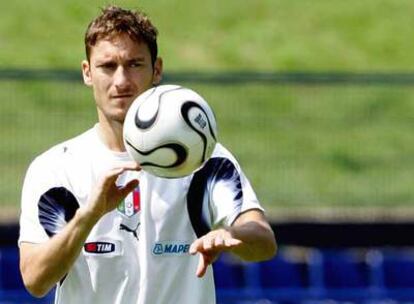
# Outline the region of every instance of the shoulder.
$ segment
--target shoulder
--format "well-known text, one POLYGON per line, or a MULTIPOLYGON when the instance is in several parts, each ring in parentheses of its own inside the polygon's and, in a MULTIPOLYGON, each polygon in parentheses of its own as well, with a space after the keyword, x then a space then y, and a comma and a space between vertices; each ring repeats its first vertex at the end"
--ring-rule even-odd
POLYGON ((210 163, 215 163, 216 165, 221 164, 227 164, 227 166, 229 166, 234 167, 237 171, 241 170, 240 166, 235 156, 225 147, 221 144, 217 143, 210 160, 210 163))
POLYGON ((214 150, 212 154, 212 157, 220 157, 227 158, 233 162, 237 163, 236 157, 230 151, 230 150, 225 147, 221 143, 217 143, 214 150))
POLYGON ((210 157, 202 167, 193 174, 192 179, 193 184, 195 180, 198 183, 202 183, 203 180, 207 183, 215 183, 218 181, 233 179, 241 174, 241 169, 239 164, 233 154, 221 144, 217 143, 211 157, 210 157))
POLYGON ((43 172, 59 171, 64 167, 73 163, 88 151, 88 147, 90 144, 94 136, 93 129, 91 129, 73 138, 67 140, 55 145, 37 156, 31 163, 29 167, 28 172, 34 173, 43 172))
POLYGON ((212 154, 212 157, 229 156, 233 157, 234 158, 230 151, 221 144, 222 143, 217 142, 212 154))

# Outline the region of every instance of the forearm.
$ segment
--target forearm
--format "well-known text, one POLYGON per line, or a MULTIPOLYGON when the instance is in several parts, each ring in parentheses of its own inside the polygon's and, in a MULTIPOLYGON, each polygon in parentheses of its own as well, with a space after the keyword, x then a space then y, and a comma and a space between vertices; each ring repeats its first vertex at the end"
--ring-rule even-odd
POLYGON ((274 234, 262 211, 253 209, 239 215, 230 228, 228 228, 232 237, 241 241, 241 245, 232 248, 232 252, 244 260, 249 261, 259 261, 271 259, 276 253, 277 248, 274 234))
POLYGON ((276 242, 273 231, 266 220, 262 211, 257 209, 252 209, 240 214, 231 227, 226 227, 215 229, 195 240, 190 246, 189 253, 193 255, 200 253, 200 257, 196 272, 197 277, 202 277, 206 272, 208 265, 214 262, 220 253, 224 251, 231 252, 237 255, 247 261, 259 261, 271 259, 276 253, 276 242))
POLYGON ((72 220, 57 234, 44 244, 21 244, 21 270, 24 282, 28 290, 35 296, 43 296, 60 280, 67 274, 77 258, 81 250, 86 239, 97 220, 96 218, 88 214, 84 209, 79 208, 72 220))
POLYGON ((229 228, 229 232, 231 233, 232 237, 243 242, 240 245, 233 248, 232 252, 241 258, 246 261, 258 261, 267 260, 273 257, 276 252, 276 243, 275 238, 270 226, 266 222, 258 221, 249 221, 240 223, 229 228))

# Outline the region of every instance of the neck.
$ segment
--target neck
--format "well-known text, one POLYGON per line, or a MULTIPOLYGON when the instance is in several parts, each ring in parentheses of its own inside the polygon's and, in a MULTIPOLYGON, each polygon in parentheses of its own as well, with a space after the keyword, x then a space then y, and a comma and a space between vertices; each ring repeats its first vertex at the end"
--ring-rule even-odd
POLYGON ((98 128, 98 132, 99 136, 104 144, 111 150, 115 152, 125 152, 125 147, 123 141, 123 127, 122 123, 114 121, 109 121, 105 119, 99 119, 98 128))

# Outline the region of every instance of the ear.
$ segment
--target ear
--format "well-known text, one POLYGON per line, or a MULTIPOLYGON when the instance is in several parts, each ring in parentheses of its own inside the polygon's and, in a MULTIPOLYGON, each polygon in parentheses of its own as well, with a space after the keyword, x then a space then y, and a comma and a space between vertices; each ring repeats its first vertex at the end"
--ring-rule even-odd
POLYGON ((92 81, 90 65, 88 61, 87 60, 83 60, 81 65, 82 67, 82 72, 83 78, 85 85, 86 85, 90 87, 92 86, 92 81))
POLYGON ((153 85, 157 85, 161 82, 162 78, 163 64, 162 58, 158 57, 157 58, 154 64, 153 79, 153 85))

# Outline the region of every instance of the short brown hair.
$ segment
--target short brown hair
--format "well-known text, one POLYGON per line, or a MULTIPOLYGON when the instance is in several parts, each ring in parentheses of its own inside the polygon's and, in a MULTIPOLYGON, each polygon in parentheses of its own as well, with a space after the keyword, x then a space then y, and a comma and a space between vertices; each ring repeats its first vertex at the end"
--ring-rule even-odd
POLYGON ((87 60, 89 61, 92 47, 100 40, 109 38, 124 33, 128 35, 134 41, 146 43, 150 51, 153 66, 158 54, 157 37, 158 31, 146 15, 142 12, 123 9, 119 7, 111 5, 103 9, 101 14, 93 20, 88 26, 84 40, 87 60))

